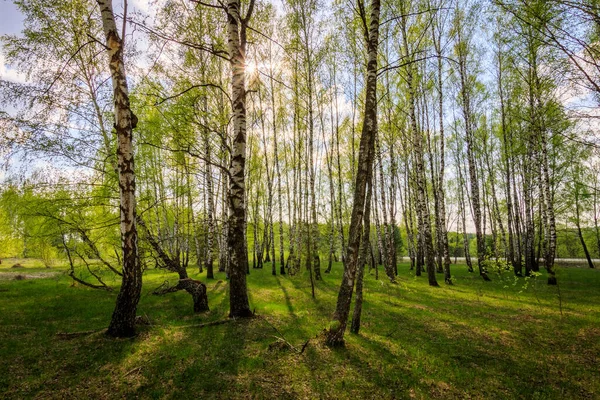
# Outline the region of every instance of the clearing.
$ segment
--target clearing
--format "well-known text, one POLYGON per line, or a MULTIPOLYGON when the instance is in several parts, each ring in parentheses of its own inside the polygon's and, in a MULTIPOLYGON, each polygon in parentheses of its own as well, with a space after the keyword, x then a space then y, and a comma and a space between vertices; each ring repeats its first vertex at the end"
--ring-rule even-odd
MULTIPOLYGON (((591 399, 600 397, 600 271, 580 268, 559 268, 559 288, 545 285, 545 274, 537 278, 517 279, 508 272, 490 274, 493 282, 484 282, 475 274, 468 274, 462 265, 452 265, 455 286, 428 287, 425 277, 416 278, 405 263, 399 266, 398 284, 388 284, 383 273, 375 281, 373 271, 365 279, 365 301, 360 335, 346 334, 346 349, 329 349, 322 344, 322 333, 333 311, 342 267, 340 263, 317 284, 316 299, 310 298, 310 284, 307 275, 272 277, 268 262, 262 270, 252 270, 248 282, 252 309, 256 309, 257 318, 199 327, 203 323, 225 319, 228 311, 227 283, 223 274, 207 283, 211 312, 194 316, 190 297, 184 292, 159 297, 149 294, 167 279, 174 283, 176 277, 161 270, 148 270, 144 277, 144 288, 137 314, 148 317, 150 325, 140 325, 137 338, 122 340, 109 339, 101 330, 108 325, 116 294, 74 285, 61 268, 36 268, 26 264, 17 273, 34 276, 51 271, 47 279, 0 279, 0 398, 266 398, 326 398, 507 399, 512 398, 557 399, 574 398, 591 399), (81 335, 60 335, 66 332, 89 332, 81 335)), ((0 266, 0 277, 15 272, 5 263, 0 266)), ((206 281, 204 275, 191 271, 191 277, 206 281)), ((118 279, 106 283, 116 286, 118 279)))

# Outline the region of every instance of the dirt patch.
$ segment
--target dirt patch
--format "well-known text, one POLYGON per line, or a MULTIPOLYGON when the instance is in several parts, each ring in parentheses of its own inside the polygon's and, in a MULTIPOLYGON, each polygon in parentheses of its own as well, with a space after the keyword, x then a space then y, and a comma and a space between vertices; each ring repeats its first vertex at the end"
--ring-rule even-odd
POLYGON ((24 268, 21 264, 17 263, 15 264, 10 268, 15 269, 24 268))
POLYGON ((11 273, 7 272, 5 273, 0 273, 0 280, 16 280, 39 279, 44 279, 56 277, 60 274, 59 272, 39 273, 11 273))
POLYGON ((578 331, 577 336, 580 339, 588 339, 598 337, 600 337, 600 328, 594 327, 590 327, 592 328, 583 328, 578 331))

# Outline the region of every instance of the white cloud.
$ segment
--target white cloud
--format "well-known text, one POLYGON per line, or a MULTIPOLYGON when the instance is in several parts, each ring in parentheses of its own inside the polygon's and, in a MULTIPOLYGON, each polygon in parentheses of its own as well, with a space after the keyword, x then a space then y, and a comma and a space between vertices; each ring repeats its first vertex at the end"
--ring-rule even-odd
POLYGON ((12 82, 19 83, 26 83, 26 78, 24 74, 15 69, 10 67, 6 62, 6 58, 4 54, 0 48, 0 79, 12 82))
POLYGON ((152 2, 151 0, 130 0, 128 7, 130 7, 131 10, 141 12, 146 15, 150 15, 153 16, 156 12, 157 6, 156 2, 152 2))

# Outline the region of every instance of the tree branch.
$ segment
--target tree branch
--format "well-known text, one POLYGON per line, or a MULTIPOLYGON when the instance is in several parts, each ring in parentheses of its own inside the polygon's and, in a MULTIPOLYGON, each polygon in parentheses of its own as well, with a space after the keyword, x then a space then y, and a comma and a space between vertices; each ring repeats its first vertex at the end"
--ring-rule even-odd
POLYGON ((166 97, 162 97, 158 95, 153 95, 161 99, 161 100, 154 103, 154 105, 157 106, 167 101, 178 97, 196 88, 212 87, 218 89, 230 99, 228 93, 220 85, 210 83, 200 84, 193 85, 182 91, 176 94, 166 97))

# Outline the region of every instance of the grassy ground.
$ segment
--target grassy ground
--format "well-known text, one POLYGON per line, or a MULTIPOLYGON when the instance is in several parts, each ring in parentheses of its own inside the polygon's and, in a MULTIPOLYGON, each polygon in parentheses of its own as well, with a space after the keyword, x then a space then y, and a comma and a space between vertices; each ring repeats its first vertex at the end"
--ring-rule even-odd
MULTIPOLYGON (((260 318, 205 327, 192 325, 223 319, 228 311, 227 283, 223 274, 207 284, 211 312, 194 316, 190 297, 183 292, 160 297, 148 294, 165 280, 174 278, 162 271, 149 271, 145 276, 143 295, 139 307, 139 314, 148 316, 153 325, 140 327, 139 337, 125 340, 109 339, 101 332, 67 338, 56 333, 102 329, 108 325, 116 294, 73 285, 65 274, 48 275, 47 279, 0 279, 0 398, 294 398, 503 399, 600 399, 600 271, 574 268, 559 269, 560 297, 558 288, 545 286, 545 277, 515 280, 510 274, 492 275, 493 281, 485 283, 462 266, 452 266, 456 285, 430 289, 425 277, 415 278, 403 263, 397 285, 367 276, 361 335, 347 334, 346 349, 330 349, 322 345, 322 330, 327 326, 334 307, 342 266, 336 263, 333 272, 317 284, 316 299, 311 299, 308 276, 271 277, 269 264, 262 270, 253 270, 249 278, 251 304, 260 318), (300 355, 290 345, 299 350, 310 339, 305 351, 300 355)), ((60 268, 45 269, 33 263, 17 272, 41 273, 56 272, 60 268)), ((0 266, 0 276, 14 272, 6 262, 0 266)))

